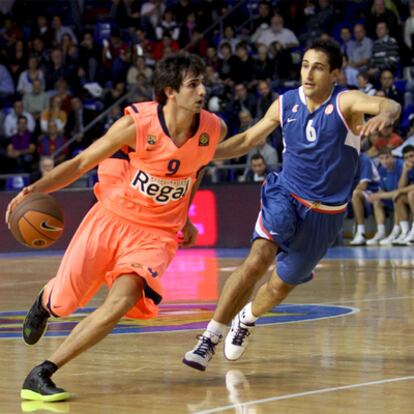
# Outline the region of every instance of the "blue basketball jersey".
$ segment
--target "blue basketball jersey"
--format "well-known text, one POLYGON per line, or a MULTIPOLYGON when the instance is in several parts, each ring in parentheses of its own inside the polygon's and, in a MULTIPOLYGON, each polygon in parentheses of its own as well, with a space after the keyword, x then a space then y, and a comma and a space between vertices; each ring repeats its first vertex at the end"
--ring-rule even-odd
POLYGON ((358 170, 360 143, 360 138, 349 129, 339 107, 338 98, 344 90, 335 85, 329 98, 314 112, 309 112, 306 105, 306 99, 302 87, 287 92, 279 97, 281 123, 284 141, 284 149, 283 166, 280 175, 280 183, 289 191, 305 199, 330 204, 341 204, 347 202, 351 198, 355 177, 358 170))
POLYGON ((380 175, 381 183, 380 181, 380 186, 382 190, 387 192, 396 190, 398 187, 398 183, 402 173, 403 167, 404 162, 400 159, 395 159, 393 168, 389 171, 380 164, 378 166, 378 171, 380 175))
POLYGON ((359 182, 368 182, 367 190, 371 192, 378 192, 380 185, 380 176, 377 168, 371 158, 361 152, 360 157, 360 169, 359 182))
POLYGON ((409 186, 410 184, 414 184, 414 168, 410 169, 412 170, 409 170, 407 174, 408 182, 409 186))

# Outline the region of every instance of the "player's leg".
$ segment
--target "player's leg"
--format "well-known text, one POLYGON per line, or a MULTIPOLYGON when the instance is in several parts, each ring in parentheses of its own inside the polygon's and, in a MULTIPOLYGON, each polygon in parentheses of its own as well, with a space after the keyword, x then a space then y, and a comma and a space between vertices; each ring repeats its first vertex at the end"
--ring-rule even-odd
POLYGON ((399 219, 400 229, 401 227, 401 232, 397 239, 392 242, 393 245, 399 245, 403 244, 409 233, 409 219, 408 208, 409 206, 407 194, 403 194, 398 197, 394 202, 395 209, 399 219))
POLYGON ((350 243, 350 245, 354 245, 356 246, 360 245, 364 245, 366 241, 365 236, 365 227, 364 210, 365 196, 364 191, 356 189, 353 193, 352 198, 352 205, 355 217, 356 231, 355 235, 353 239, 350 243))
POLYGON ((407 203, 409 207, 411 218, 412 223, 411 224, 411 229, 406 237, 403 242, 404 244, 409 246, 414 244, 414 191, 410 191, 412 192, 407 193, 407 203))
POLYGON ((373 238, 372 238, 367 241, 367 245, 378 245, 381 240, 385 239, 386 235, 385 230, 385 223, 386 217, 384 204, 381 200, 377 200, 373 202, 374 216, 377 226, 377 230, 373 238))
POLYGON ((120 276, 113 284, 104 303, 97 309, 79 323, 65 340, 52 355, 50 358, 34 368, 25 379, 21 392, 21 397, 25 399, 48 401, 58 401, 66 399, 70 396, 68 393, 54 384, 50 378, 56 370, 103 339, 110 332, 120 319, 124 315, 131 309, 140 298, 142 294, 144 284, 142 279, 135 274, 120 276))
POLYGON ((279 251, 276 260, 277 266, 268 282, 261 286, 252 302, 247 304, 232 321, 232 327, 225 341, 225 357, 230 360, 237 360, 244 352, 247 346, 248 338, 257 319, 264 314, 282 302, 297 285, 310 281, 313 277, 313 269, 325 254, 328 248, 334 241, 342 226, 344 213, 327 214, 310 211, 303 206, 298 206, 298 215, 302 216, 296 232, 289 242, 289 248, 279 251))
POLYGON ((51 315, 57 317, 70 315, 81 305, 85 305, 96 292, 104 281, 104 275, 111 264, 112 255, 105 250, 111 247, 112 234, 106 230, 106 225, 101 216, 102 212, 96 205, 88 213, 77 230, 64 254, 56 276, 47 283, 38 296, 28 313, 23 324, 23 340, 30 345, 34 345, 42 336, 46 329, 48 319, 51 315), (97 260, 91 260, 94 256, 97 260))
POLYGON ((205 370, 214 352, 215 347, 225 333, 227 324, 236 316, 251 296, 253 290, 255 285, 267 271, 272 263, 278 248, 275 243, 266 239, 256 239, 253 244, 249 254, 241 266, 236 269, 226 281, 222 291, 215 311, 212 319, 209 323, 206 330, 201 336, 195 348, 185 354, 183 361, 186 365, 190 366, 199 370, 205 370))

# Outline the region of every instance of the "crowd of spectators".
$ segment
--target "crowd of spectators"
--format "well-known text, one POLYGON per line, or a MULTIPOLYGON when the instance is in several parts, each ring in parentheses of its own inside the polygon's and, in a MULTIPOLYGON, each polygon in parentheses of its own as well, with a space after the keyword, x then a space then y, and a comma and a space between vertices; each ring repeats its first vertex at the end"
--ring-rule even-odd
MULTIPOLYGON (((309 41, 318 37, 333 38, 339 42, 345 55, 343 68, 338 81, 341 86, 358 89, 370 95, 387 96, 401 103, 404 109, 400 122, 382 135, 364 138, 364 150, 374 159, 382 146, 398 146, 407 138, 409 113, 414 112, 414 0, 334 1, 324 0, 272 1, 254 0, 240 3, 234 0, 83 0, 78 20, 75 13, 62 13, 62 7, 78 3, 64 0, 39 2, 8 0, 0 9, 0 173, 38 173, 40 158, 60 162, 76 154, 90 144, 122 115, 124 106, 131 102, 144 101, 153 99, 151 83, 154 67, 157 61, 171 53, 184 49, 202 56, 207 64, 207 109, 217 113, 229 124, 229 135, 245 130, 264 114, 274 99, 288 89, 298 86, 301 54, 309 41), (85 127, 108 108, 107 114, 85 133, 85 127), (119 105, 114 104, 128 93, 127 99, 119 105)), ((264 176, 262 172, 281 168, 283 160, 283 143, 280 129, 245 157, 214 165, 206 176, 206 182, 241 181, 260 181, 264 176)))

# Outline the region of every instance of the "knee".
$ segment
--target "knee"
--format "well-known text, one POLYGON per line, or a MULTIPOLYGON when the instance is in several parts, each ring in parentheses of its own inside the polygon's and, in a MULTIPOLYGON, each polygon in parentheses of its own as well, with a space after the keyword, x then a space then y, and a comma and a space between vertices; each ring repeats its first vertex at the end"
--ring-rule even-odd
POLYGON ((279 278, 278 278, 273 275, 267 284, 267 288, 269 292, 273 298, 278 300, 279 301, 283 301, 289 294, 294 288, 296 286, 290 285, 289 285, 284 282, 279 278))
POLYGON ((79 307, 80 303, 79 302, 76 298, 68 298, 70 299, 65 299, 65 302, 61 302, 57 303, 52 302, 47 304, 47 310, 53 315, 51 316, 60 317, 65 317, 69 316, 75 312, 79 307))
POLYGON ((245 270, 244 274, 250 279, 258 279, 268 270, 269 266, 269 261, 264 259, 257 255, 249 256, 244 263, 244 270, 245 270))
POLYGON ((353 194, 352 195, 352 200, 353 202, 361 200, 364 196, 363 191, 359 190, 354 190, 353 194))

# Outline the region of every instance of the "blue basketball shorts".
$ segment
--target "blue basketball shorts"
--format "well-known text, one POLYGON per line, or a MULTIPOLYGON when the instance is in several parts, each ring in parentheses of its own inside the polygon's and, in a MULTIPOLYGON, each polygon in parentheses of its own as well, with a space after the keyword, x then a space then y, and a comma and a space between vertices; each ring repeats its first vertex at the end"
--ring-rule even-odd
POLYGON ((291 193, 282 186, 277 184, 277 175, 269 175, 262 191, 262 206, 255 227, 252 239, 263 238, 274 241, 279 247, 276 259, 276 273, 286 284, 297 285, 311 280, 313 276, 313 270, 326 253, 328 248, 332 245, 342 227, 345 215, 346 204, 339 206, 329 206, 302 199, 291 193))

